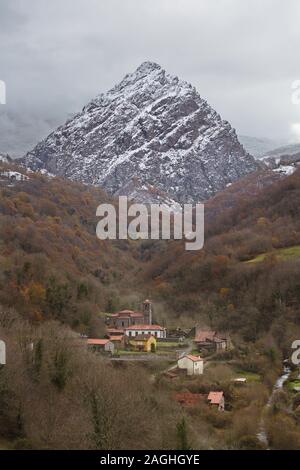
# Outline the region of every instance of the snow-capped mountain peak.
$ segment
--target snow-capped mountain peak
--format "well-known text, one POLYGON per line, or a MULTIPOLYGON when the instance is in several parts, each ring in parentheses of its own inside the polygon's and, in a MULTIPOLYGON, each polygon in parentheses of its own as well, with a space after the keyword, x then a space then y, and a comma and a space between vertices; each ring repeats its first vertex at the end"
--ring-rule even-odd
POLYGON ((148 184, 169 195, 171 199, 181 202, 193 202, 205 199, 227 185, 248 173, 256 170, 259 164, 244 149, 239 142, 234 129, 212 109, 191 84, 167 73, 164 69, 154 62, 144 62, 132 73, 125 76, 122 81, 105 94, 100 94, 94 99, 79 113, 37 145, 34 150, 26 155, 25 164, 34 170, 43 168, 52 173, 88 183, 101 186, 112 194, 120 193, 127 182, 136 177, 144 184, 148 184))

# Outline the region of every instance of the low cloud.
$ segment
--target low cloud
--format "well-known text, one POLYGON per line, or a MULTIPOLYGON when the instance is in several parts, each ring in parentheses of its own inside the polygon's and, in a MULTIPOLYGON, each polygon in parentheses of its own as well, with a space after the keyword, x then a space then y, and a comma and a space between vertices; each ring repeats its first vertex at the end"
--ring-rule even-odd
POLYGON ((70 115, 79 110, 94 96, 110 88, 127 73, 133 71, 144 59, 159 62, 167 71, 191 82, 211 105, 236 127, 239 133, 287 140, 294 137, 292 123, 300 122, 300 108, 291 104, 291 83, 300 78, 300 69, 298 63, 300 32, 299 28, 300 4, 297 0, 202 0, 64 0, 0 0, 0 79, 5 81, 7 86, 7 104, 0 107, 0 151, 22 154, 70 115))

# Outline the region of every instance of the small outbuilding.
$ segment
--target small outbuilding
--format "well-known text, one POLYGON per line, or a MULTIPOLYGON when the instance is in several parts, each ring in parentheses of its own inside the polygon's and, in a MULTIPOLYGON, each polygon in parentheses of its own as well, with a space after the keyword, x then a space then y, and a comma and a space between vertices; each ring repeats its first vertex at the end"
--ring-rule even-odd
POLYGON ((237 377, 239 378, 234 378, 233 380, 234 384, 238 385, 242 385, 246 384, 247 380, 245 377, 237 377))
POLYGON ((109 338, 109 339, 114 345, 116 350, 117 349, 123 349, 124 347, 124 335, 111 335, 109 338))
POLYGON ((213 352, 217 352, 224 351, 228 349, 229 342, 227 337, 216 332, 217 331, 206 330, 202 330, 197 328, 195 336, 194 341, 199 351, 204 349, 213 352))
POLYGON ((113 354, 114 352, 114 343, 108 339, 93 339, 89 338, 87 341, 88 348, 92 349, 93 351, 100 352, 105 352, 113 354))
POLYGON ((217 408, 219 412, 220 411, 224 411, 225 409, 225 403, 223 391, 219 391, 215 392, 216 391, 211 391, 208 396, 208 401, 211 406, 217 408))

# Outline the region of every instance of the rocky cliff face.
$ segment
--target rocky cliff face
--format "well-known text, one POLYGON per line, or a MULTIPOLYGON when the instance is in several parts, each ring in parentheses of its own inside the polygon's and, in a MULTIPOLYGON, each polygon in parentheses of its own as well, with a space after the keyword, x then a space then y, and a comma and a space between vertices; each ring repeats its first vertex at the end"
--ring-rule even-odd
POLYGON ((51 134, 24 157, 25 164, 33 170, 43 169, 58 175, 103 187, 111 194, 122 194, 122 187, 128 196, 128 183, 136 178, 143 184, 150 185, 178 202, 195 202, 206 199, 239 178, 257 169, 259 164, 244 149, 239 142, 235 130, 214 111, 205 100, 201 98, 194 87, 188 83, 166 73, 159 65, 146 61, 133 73, 128 75, 117 85, 107 93, 100 95, 89 103, 82 111, 51 134))

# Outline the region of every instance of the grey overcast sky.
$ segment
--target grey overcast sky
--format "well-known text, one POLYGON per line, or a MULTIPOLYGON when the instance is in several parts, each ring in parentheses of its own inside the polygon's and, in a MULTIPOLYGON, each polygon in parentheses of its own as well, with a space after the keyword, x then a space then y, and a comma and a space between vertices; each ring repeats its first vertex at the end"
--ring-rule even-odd
POLYGON ((0 105, 0 151, 21 154, 30 149, 71 114, 78 111, 95 95, 106 91, 145 60, 155 61, 168 71, 192 83, 209 103, 242 134, 288 141, 300 141, 300 105, 291 104, 292 83, 300 78, 299 52, 300 48, 300 0, 4 0, 0 0, 0 79, 7 83, 7 105, 0 105))

